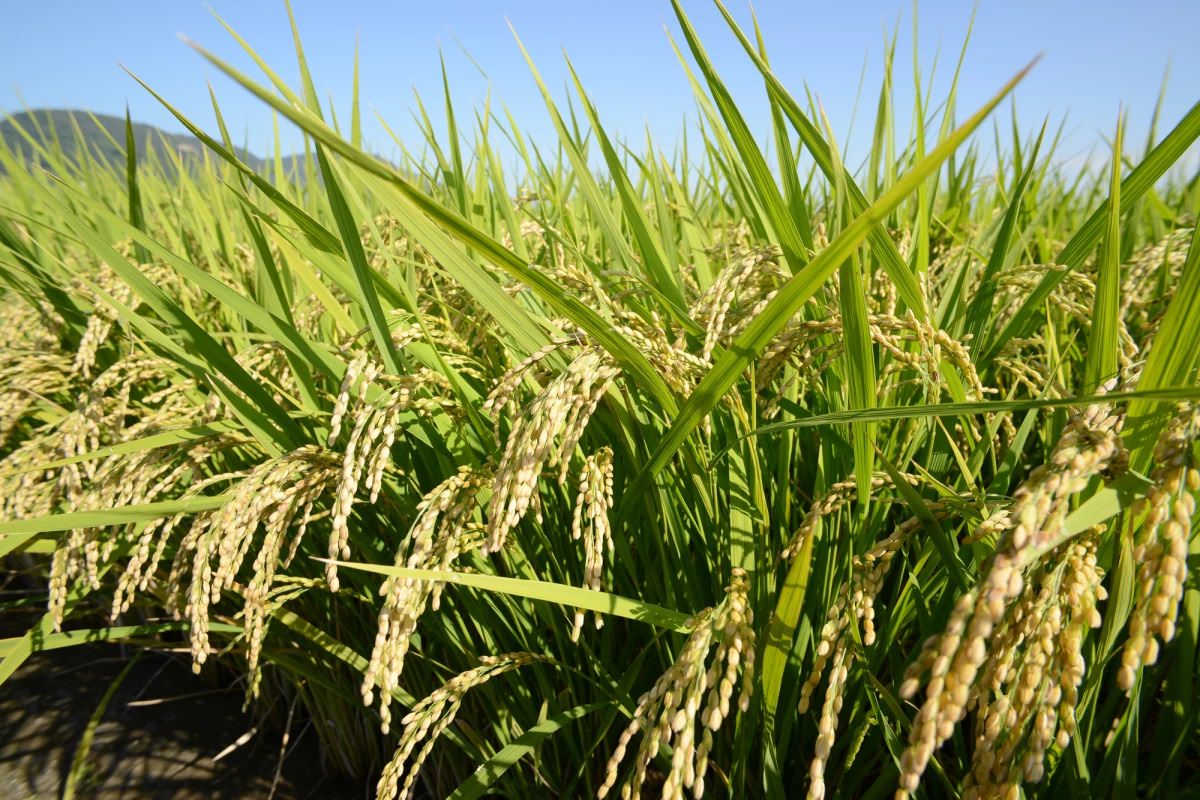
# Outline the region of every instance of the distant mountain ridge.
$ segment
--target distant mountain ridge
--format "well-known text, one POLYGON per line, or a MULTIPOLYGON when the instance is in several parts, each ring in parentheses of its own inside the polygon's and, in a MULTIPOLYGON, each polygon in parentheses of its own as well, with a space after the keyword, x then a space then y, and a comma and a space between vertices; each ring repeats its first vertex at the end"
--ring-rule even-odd
MULTIPOLYGON (((96 113, 75 109, 35 109, 11 114, 0 120, 0 136, 7 147, 26 163, 35 160, 36 150, 21 131, 41 145, 53 150, 55 139, 66 156, 77 163, 81 160, 81 150, 85 147, 93 159, 120 168, 125 166, 126 123, 124 117, 96 113)), ((202 142, 191 135, 170 133, 151 125, 132 122, 139 163, 144 162, 154 149, 160 161, 169 163, 169 158, 162 148, 169 148, 180 155, 184 162, 200 158, 205 148, 202 142)), ((269 161, 242 148, 234 148, 238 156, 248 167, 261 172, 268 167, 269 161)), ((284 158, 284 169, 289 170, 303 160, 303 156, 291 155, 284 158)), ((0 174, 5 170, 0 163, 0 174)))

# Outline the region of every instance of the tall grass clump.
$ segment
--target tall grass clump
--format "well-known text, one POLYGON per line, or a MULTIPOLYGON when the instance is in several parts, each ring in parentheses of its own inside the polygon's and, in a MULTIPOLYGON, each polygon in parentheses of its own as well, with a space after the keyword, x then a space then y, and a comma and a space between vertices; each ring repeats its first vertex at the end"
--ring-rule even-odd
POLYGON ((426 124, 422 155, 389 164, 364 150, 356 88, 348 127, 319 101, 297 37, 300 86, 289 85, 238 38, 264 73, 256 80, 198 46, 203 57, 304 132, 304 158, 257 172, 240 161, 214 99, 220 130, 206 133, 154 93, 208 148, 197 161, 127 138, 128 167, 119 171, 28 130, 35 164, 2 150, 0 194, 0 555, 43 585, 46 617, 25 636, 0 642, 0 681, 34 650, 102 638, 189 649, 197 671, 216 658, 245 671, 248 702, 292 697, 315 723, 331 768, 377 782, 377 796, 856 797, 1185 796, 1199 791, 1196 526, 1200 337, 1200 178, 1181 161, 1200 133, 1200 105, 1140 146, 1117 125, 1108 166, 1056 167, 1056 134, 988 120, 1025 74, 1020 72, 977 111, 959 112, 955 80, 944 97, 931 96, 919 74, 910 136, 896 125, 890 58, 868 160, 847 165, 816 103, 789 90, 774 74, 758 31, 744 32, 717 3, 770 97, 769 142, 742 113, 677 3, 678 50, 697 99, 697 126, 670 152, 620 141, 605 129, 580 79, 563 107, 532 68, 559 139, 533 143, 511 118, 484 106, 469 129, 447 90, 444 134, 426 124))

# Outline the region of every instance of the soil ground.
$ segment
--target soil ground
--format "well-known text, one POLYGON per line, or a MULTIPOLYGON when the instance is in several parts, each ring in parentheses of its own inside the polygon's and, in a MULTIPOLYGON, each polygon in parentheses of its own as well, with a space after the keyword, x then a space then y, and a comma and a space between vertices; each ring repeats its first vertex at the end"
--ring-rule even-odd
MULTIPOLYGON (((282 724, 246 736, 256 723, 242 708, 243 692, 238 686, 222 686, 193 675, 185 655, 144 651, 109 702, 96 730, 76 797, 91 800, 125 800, 159 798, 178 800, 249 800, 254 797, 281 800, 349 800, 370 797, 369 788, 328 776, 321 762, 317 739, 297 713, 281 765, 282 724)), ((81 737, 101 699, 135 651, 115 644, 95 644, 33 654, 0 689, 0 800, 48 800, 60 797, 81 737)), ((1 614, 5 636, 14 636, 12 612, 1 614)))

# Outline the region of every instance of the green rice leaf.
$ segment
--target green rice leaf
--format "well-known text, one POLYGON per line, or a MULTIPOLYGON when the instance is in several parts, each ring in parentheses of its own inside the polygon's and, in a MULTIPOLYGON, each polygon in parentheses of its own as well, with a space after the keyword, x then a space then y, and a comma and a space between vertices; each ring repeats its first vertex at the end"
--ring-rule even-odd
POLYGON ((69 512, 16 520, 0 521, 0 536, 9 536, 21 534, 68 531, 73 529, 96 528, 148 521, 178 514, 202 512, 220 508, 230 498, 226 495, 215 495, 126 506, 113 509, 69 512))
POLYGON ((488 789, 506 772, 524 758, 537 752, 546 740, 574 721, 608 707, 610 703, 592 703, 578 706, 551 716, 532 725, 511 742, 482 764, 448 796, 448 800, 475 800, 487 793, 488 789))
POLYGON ((316 558, 315 560, 347 568, 397 577, 457 584, 518 597, 522 597, 645 622, 651 625, 683 633, 690 632, 689 616, 674 610, 605 592, 586 589, 547 581, 510 578, 474 573, 451 572, 390 566, 316 558))
POLYGON ((883 218, 901 202, 956 149, 1027 73, 1032 63, 1011 80, 982 108, 938 146, 868 209, 853 220, 829 245, 784 285, 695 388, 668 431, 636 478, 629 494, 635 496, 649 488, 657 475, 734 383, 748 364, 752 362, 775 334, 783 327, 829 276, 883 218))
MULTIPOLYGON (((1134 207, 1137 202, 1187 151, 1200 135, 1200 102, 1196 102, 1175 127, 1121 182, 1119 191, 1127 208, 1134 207)), ((989 363, 1011 339, 1028 336, 1043 305, 1054 289, 1066 276, 1066 271, 1052 270, 1045 275, 1034 289, 1024 300, 1016 313, 993 340, 984 360, 989 363)), ((1110 215, 1108 199, 1100 205, 1077 231, 1059 253, 1055 262, 1072 270, 1080 268, 1108 228, 1110 215)))
POLYGON ((1117 374, 1118 361, 1121 267, 1120 248, 1120 200, 1123 129, 1123 122, 1119 119, 1114 140, 1107 223, 1099 257, 1096 290, 1084 368, 1084 383, 1086 388, 1094 389, 1117 374))
POLYGON ((229 420, 214 422, 168 430, 98 449, 79 455, 0 472, 0 479, 33 472, 54 470, 71 465, 121 455, 126 455, 178 444, 197 441, 243 430, 237 422, 229 420))
POLYGON ((523 263, 513 252, 457 214, 419 190, 405 177, 387 164, 352 147, 319 119, 300 108, 282 101, 218 57, 197 45, 191 44, 197 51, 225 74, 299 126, 317 140, 355 165, 393 184, 424 213, 458 239, 529 287, 556 312, 572 320, 618 361, 658 403, 671 413, 678 407, 676 399, 659 374, 640 352, 632 346, 592 309, 579 300, 565 293, 553 280, 523 263))
POLYGON ((749 176, 749 186, 763 210, 793 274, 798 273, 808 260, 801 235, 766 161, 740 111, 707 55, 694 28, 677 0, 672 0, 673 8, 690 50, 702 73, 743 165, 749 176))
MULTIPOLYGON (((821 170, 831 180, 837 179, 829 143, 824 140, 817 125, 804 113, 801 107, 775 75, 720 0, 714 0, 728 25, 764 78, 771 96, 796 130, 802 142, 821 170)), ((927 313, 927 303, 917 278, 885 231, 876 225, 869 228, 866 237, 872 252, 895 284, 902 300, 922 319, 927 313)), ((843 173, 852 213, 859 214, 869 207, 867 200, 850 175, 843 173)))
MULTIPOLYGON (((1138 390, 1155 390, 1165 386, 1197 385, 1197 371, 1200 366, 1200 226, 1195 226, 1186 258, 1172 299, 1158 330, 1137 385, 1138 390)), ((1130 404, 1122 434, 1123 439, 1130 451, 1130 465, 1132 469, 1145 470, 1150 466, 1155 442, 1173 412, 1171 403, 1142 397, 1134 399, 1130 404)))
POLYGON ((402 373, 400 358, 392 339, 374 284, 360 237, 358 226, 352 215, 340 185, 339 179, 322 147, 318 144, 316 151, 328 200, 342 240, 343 251, 354 272, 359 292, 364 304, 370 328, 378 351, 385 368, 394 376, 402 373))

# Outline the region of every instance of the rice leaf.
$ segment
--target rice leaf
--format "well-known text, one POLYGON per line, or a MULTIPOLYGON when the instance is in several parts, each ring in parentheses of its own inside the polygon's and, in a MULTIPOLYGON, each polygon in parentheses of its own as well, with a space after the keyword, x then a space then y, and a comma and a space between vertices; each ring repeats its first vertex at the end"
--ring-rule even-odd
POLYGON ((819 254, 789 280, 704 377, 675 417, 672 425, 634 481, 629 493, 635 496, 648 488, 657 475, 736 380, 746 366, 851 252, 863 241, 876 224, 901 202, 921 181, 935 170, 1026 74, 1032 63, 1011 80, 981 109, 937 147, 869 208, 857 217, 819 254))
POLYGON ((578 706, 548 717, 527 728, 511 742, 482 764, 448 796, 448 800, 474 800, 484 795, 501 776, 525 757, 535 754, 545 741, 570 723, 608 707, 608 703, 592 703, 578 706))
POLYGON ((483 574, 417 569, 316 558, 320 562, 333 563, 337 566, 396 577, 443 582, 467 586, 518 597, 522 597, 631 619, 678 632, 690 632, 689 616, 680 612, 609 593, 560 584, 548 581, 508 578, 483 574))
POLYGON ((1123 121, 1119 119, 1114 140, 1108 207, 1108 218, 1098 263, 1098 273, 1091 328, 1084 368, 1085 388, 1095 388, 1116 375, 1118 363, 1119 296, 1121 277, 1120 200, 1123 129, 1123 121))

